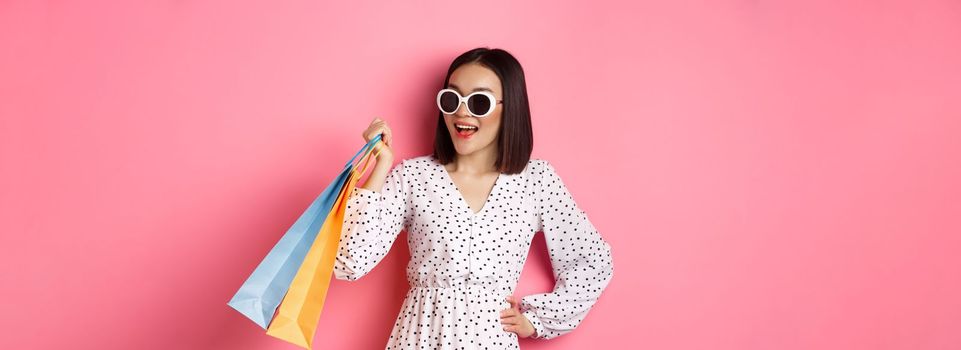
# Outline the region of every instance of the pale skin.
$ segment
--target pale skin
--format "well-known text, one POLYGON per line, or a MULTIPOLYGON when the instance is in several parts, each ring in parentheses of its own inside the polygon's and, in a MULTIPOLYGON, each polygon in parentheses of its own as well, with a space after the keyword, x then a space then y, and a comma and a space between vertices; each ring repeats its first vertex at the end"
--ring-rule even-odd
MULTIPOLYGON (((469 114, 466 105, 461 104, 455 114, 444 114, 444 120, 457 153, 454 161, 445 166, 452 180, 471 210, 477 213, 482 209, 500 172, 494 166, 498 151, 498 133, 501 123, 503 104, 498 104, 493 113, 485 117, 476 117, 469 114), (475 134, 466 140, 457 136, 454 122, 480 127, 475 134)), ((383 142, 379 142, 374 146, 379 152, 376 158, 376 164, 367 180, 361 187, 374 192, 380 192, 394 161, 392 133, 385 120, 376 117, 362 134, 365 142, 382 133, 383 142)), ((504 99, 500 79, 492 70, 476 63, 470 63, 458 67, 450 76, 448 87, 456 90, 463 95, 480 90, 488 90, 499 100, 504 99)), ((535 330, 531 323, 520 311, 518 299, 510 295, 505 299, 511 306, 499 312, 504 331, 515 333, 518 337, 525 338, 535 335, 535 330)))

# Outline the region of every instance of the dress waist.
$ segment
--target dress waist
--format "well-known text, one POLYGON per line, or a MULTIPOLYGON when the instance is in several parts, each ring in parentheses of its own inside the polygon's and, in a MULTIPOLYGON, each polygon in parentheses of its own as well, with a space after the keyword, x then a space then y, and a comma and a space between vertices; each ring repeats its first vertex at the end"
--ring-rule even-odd
POLYGON ((461 281, 443 285, 410 285, 406 298, 415 303, 422 303, 436 305, 444 304, 449 302, 458 304, 462 303, 466 307, 470 309, 478 308, 492 312, 506 308, 510 306, 506 299, 510 292, 493 284, 473 284, 466 281, 461 281))
POLYGON ((409 281, 410 289, 439 290, 458 290, 482 292, 486 294, 508 295, 512 292, 507 286, 503 286, 492 279, 470 279, 463 278, 459 279, 438 279, 426 281, 409 281))

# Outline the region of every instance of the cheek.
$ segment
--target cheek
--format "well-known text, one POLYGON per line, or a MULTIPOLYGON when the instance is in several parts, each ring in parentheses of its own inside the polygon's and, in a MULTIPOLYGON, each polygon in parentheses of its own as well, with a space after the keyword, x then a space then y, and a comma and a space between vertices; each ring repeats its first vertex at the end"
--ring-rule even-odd
POLYGON ((493 116, 492 115, 491 120, 484 121, 486 122, 481 126, 490 132, 496 134, 499 128, 500 128, 501 120, 500 116, 493 116))
POLYGON ((487 130, 488 130, 490 134, 492 134, 496 135, 498 132, 500 127, 500 123, 493 123, 490 125, 488 125, 487 130))

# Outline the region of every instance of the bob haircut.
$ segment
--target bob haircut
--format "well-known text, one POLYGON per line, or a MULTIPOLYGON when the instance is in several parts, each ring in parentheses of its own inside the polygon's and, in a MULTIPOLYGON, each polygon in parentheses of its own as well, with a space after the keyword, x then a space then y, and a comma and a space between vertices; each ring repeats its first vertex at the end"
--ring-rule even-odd
MULTIPOLYGON (((466 52, 454 59, 449 68, 442 89, 448 87, 450 77, 455 70, 464 64, 477 63, 492 70, 498 77, 502 85, 503 97, 503 105, 500 129, 497 138, 499 153, 494 165, 501 173, 514 174, 522 172, 529 161, 533 146, 533 136, 529 105, 525 79, 521 64, 506 50, 481 47, 466 52)), ((435 137, 433 156, 443 164, 448 164, 455 159, 457 153, 444 120, 443 112, 439 112, 435 137)))

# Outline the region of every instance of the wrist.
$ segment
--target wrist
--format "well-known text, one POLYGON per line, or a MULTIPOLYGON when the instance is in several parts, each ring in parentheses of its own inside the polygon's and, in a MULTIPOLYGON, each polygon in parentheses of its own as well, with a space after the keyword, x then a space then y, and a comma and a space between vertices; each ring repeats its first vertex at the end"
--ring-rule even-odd
POLYGON ((532 310, 526 310, 522 312, 524 316, 530 323, 534 330, 534 332, 531 336, 531 338, 538 339, 543 338, 544 334, 544 329, 543 325, 532 310))
POLYGON ((393 156, 381 155, 376 158, 375 169, 382 170, 390 170, 393 164, 394 160, 393 156))

